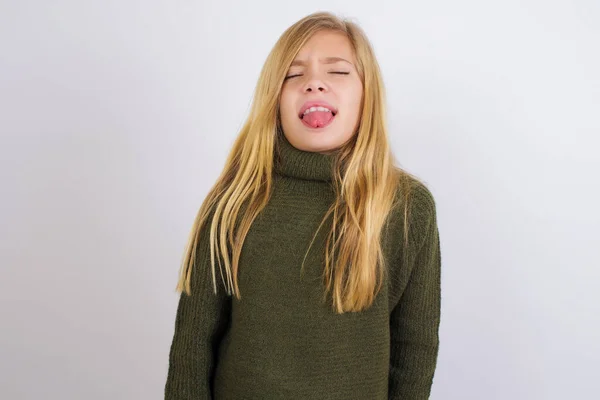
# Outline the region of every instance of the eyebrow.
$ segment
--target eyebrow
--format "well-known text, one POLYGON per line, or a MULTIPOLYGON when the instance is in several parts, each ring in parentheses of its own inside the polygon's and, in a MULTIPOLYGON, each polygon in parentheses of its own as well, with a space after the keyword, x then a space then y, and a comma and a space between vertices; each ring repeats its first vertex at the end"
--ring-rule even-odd
MULTIPOLYGON (((321 59, 320 61, 324 64, 331 64, 342 61, 343 62, 350 63, 348 64, 353 65, 351 62, 343 58, 334 56, 329 56, 331 57, 326 57, 321 59)), ((293 60, 290 66, 305 66, 306 62, 302 60, 293 60)))

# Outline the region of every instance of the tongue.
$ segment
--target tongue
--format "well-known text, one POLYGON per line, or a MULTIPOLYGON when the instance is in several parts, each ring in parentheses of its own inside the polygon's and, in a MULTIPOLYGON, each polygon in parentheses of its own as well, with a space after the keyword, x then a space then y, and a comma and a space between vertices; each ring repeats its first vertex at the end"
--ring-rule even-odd
POLYGON ((322 111, 315 111, 309 113, 304 116, 303 120, 311 126, 311 127, 316 128, 321 127, 328 123, 333 117, 332 112, 322 111))

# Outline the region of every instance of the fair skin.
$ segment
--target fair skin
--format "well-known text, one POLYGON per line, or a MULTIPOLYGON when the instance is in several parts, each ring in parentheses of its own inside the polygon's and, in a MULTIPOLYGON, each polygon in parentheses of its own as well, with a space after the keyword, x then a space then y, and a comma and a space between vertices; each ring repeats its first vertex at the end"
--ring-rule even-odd
POLYGON ((283 85, 279 104, 283 131, 288 141, 295 147, 301 150, 326 154, 338 148, 353 136, 359 126, 360 109, 363 92, 363 86, 355 66, 356 61, 350 41, 343 33, 328 31, 321 31, 314 34, 300 50, 287 73, 283 85), (306 125, 299 116, 305 101, 325 101, 337 109, 337 112, 329 124, 321 128, 312 128, 306 125))

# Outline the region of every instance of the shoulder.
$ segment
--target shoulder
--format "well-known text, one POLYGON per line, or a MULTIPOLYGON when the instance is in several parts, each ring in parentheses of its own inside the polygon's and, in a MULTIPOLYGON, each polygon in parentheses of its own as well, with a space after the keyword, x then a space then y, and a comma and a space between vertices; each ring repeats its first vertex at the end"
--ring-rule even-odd
POLYGON ((405 233, 408 232, 408 245, 418 247, 426 238, 428 234, 437 224, 436 200, 432 191, 424 181, 410 174, 406 173, 398 179, 395 205, 392 209, 390 217, 392 223, 395 227, 394 231, 396 235, 395 243, 405 243, 405 233))
POLYGON ((409 198, 409 208, 411 212, 412 218, 410 219, 412 223, 419 225, 425 223, 431 223, 436 216, 436 202, 433 194, 429 187, 423 182, 415 178, 410 177, 411 187, 412 187, 409 198))
POLYGON ((390 304, 396 304, 397 300, 408 281, 414 266, 416 258, 420 251, 428 242, 433 243, 436 237, 435 232, 437 228, 436 213, 436 202, 433 192, 425 182, 408 173, 399 177, 397 182, 396 197, 394 204, 389 216, 390 225, 386 239, 387 250, 390 257, 388 266, 390 295, 390 304))

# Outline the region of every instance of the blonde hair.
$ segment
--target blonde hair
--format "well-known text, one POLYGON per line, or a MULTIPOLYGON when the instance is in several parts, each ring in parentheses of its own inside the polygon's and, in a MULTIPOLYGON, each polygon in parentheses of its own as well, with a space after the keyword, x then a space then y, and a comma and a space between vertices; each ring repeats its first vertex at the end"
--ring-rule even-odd
POLYGON ((209 235, 210 260, 214 290, 217 294, 215 257, 219 263, 221 277, 227 292, 241 299, 237 278, 240 256, 244 240, 254 220, 269 201, 273 182, 274 153, 280 122, 278 107, 283 80, 291 63, 304 44, 318 31, 327 30, 345 33, 355 51, 356 67, 364 88, 359 128, 352 138, 340 148, 335 158, 332 180, 336 195, 319 228, 332 215, 332 227, 327 236, 324 273, 324 296, 331 294, 333 310, 338 313, 361 311, 369 307, 382 287, 386 263, 381 244, 382 231, 395 204, 404 204, 404 238, 408 238, 407 207, 412 175, 396 166, 388 143, 385 113, 385 94, 380 70, 372 48, 365 34, 357 24, 328 12, 316 12, 303 18, 292 25, 281 35, 265 61, 256 86, 250 112, 233 145, 221 174, 201 205, 189 236, 176 290, 191 294, 191 274, 195 261, 199 236, 204 232, 209 235), (404 193, 400 200, 397 193, 404 193), (208 230, 203 229, 210 222, 208 230))

